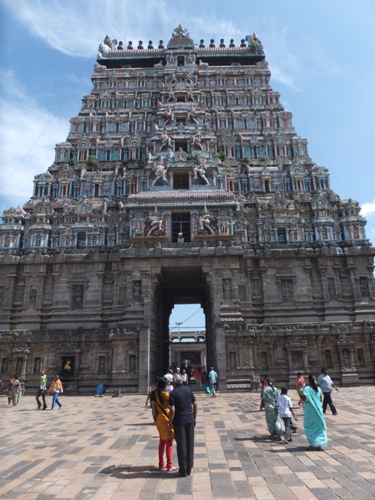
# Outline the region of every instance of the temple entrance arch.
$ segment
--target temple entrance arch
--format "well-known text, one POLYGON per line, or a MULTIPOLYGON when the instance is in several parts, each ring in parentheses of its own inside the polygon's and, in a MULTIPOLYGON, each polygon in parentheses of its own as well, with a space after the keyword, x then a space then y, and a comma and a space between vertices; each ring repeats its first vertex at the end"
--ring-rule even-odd
MULTIPOLYGON (((199 304, 202 308, 206 318, 205 325, 206 357, 207 367, 211 364, 216 365, 217 351, 215 331, 213 302, 214 298, 212 293, 209 274, 200 266, 193 266, 188 265, 177 267, 161 267, 159 272, 153 278, 153 289, 151 295, 149 327, 143 343, 146 361, 143 365, 148 374, 148 384, 154 377, 162 375, 169 369, 170 361, 169 350, 170 346, 169 331, 169 320, 173 307, 178 304, 199 304)), ((140 366, 140 390, 143 390, 144 380, 140 366)), ((189 350, 186 345, 184 349, 186 359, 190 358, 187 354, 189 350)))

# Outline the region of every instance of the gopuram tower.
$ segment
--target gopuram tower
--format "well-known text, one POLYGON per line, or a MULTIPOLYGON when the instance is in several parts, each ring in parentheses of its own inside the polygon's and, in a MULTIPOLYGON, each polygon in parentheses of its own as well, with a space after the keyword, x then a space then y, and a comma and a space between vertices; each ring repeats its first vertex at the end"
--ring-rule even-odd
POLYGON ((169 315, 176 304, 201 303, 206 319, 207 365, 217 368, 221 391, 248 384, 250 373, 267 373, 281 384, 290 382, 298 371, 317 373, 325 365, 336 383, 350 385, 375 382, 375 323, 374 250, 364 233, 365 221, 355 200, 342 200, 331 188, 328 169, 318 165, 309 157, 307 140, 296 134, 290 115, 269 83, 271 76, 259 36, 252 34, 239 43, 210 40, 196 44, 180 24, 168 42, 123 44, 106 37, 100 47, 90 95, 84 96, 78 116, 72 118, 69 136, 55 147, 55 162, 35 178, 31 199, 22 207, 5 209, 0 230, 0 376, 17 371, 27 388, 37 387, 39 370, 60 374, 68 393, 92 393, 98 383, 125 391, 144 392, 151 378, 166 371, 169 365, 169 315))

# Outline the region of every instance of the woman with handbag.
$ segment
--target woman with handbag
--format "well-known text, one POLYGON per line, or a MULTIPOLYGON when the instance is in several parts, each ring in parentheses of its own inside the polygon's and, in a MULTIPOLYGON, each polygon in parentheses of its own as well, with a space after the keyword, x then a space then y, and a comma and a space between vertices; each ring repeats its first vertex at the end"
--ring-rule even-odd
POLYGON ((158 450, 159 464, 158 468, 161 469, 165 468, 164 455, 164 449, 166 452, 166 461, 167 471, 173 471, 172 461, 173 447, 174 431, 173 427, 169 425, 169 414, 170 410, 169 405, 169 393, 165 391, 167 383, 165 379, 161 377, 158 381, 157 389, 152 392, 151 397, 151 405, 155 424, 159 433, 159 437, 160 437, 158 450))
POLYGON ((54 408, 55 402, 59 407, 60 410, 62 406, 58 398, 59 394, 63 394, 63 388, 62 383, 59 377, 59 375, 56 375, 55 378, 50 387, 49 392, 53 396, 52 399, 52 403, 51 410, 55 409, 54 408))

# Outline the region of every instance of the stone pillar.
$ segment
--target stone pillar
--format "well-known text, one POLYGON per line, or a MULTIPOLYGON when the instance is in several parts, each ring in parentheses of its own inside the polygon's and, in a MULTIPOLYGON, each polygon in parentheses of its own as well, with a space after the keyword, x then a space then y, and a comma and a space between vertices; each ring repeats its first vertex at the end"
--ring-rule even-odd
MULTIPOLYGON (((222 393, 227 391, 227 381, 226 358, 225 333, 224 327, 216 325, 211 333, 212 337, 213 337, 216 344, 216 359, 211 359, 210 363, 218 374, 219 389, 222 393)), ((210 369, 210 366, 207 367, 207 373, 210 369)))

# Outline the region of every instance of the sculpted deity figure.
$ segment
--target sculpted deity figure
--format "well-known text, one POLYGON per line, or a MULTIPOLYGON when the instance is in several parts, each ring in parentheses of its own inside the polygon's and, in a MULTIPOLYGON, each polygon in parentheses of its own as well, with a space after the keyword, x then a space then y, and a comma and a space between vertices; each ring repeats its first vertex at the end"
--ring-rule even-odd
POLYGON ((168 94, 167 101, 168 102, 174 102, 176 100, 174 91, 172 90, 170 90, 168 94))
POLYGON ((186 57, 186 63, 189 64, 194 64, 195 62, 196 56, 194 54, 190 53, 188 53, 186 57))
POLYGON ((107 35, 104 40, 104 44, 108 46, 111 50, 112 49, 114 48, 114 44, 111 40, 109 36, 107 35))
POLYGON ((208 186, 210 183, 207 178, 205 174, 206 174, 207 166, 204 158, 201 158, 198 164, 193 166, 194 177, 192 178, 197 179, 198 179, 198 174, 208 186))
POLYGON ((176 60, 176 57, 172 54, 168 54, 167 53, 166 58, 167 65, 171 65, 175 64, 176 60))
POLYGON ((109 52, 114 49, 117 44, 117 40, 111 40, 109 36, 107 35, 105 38, 103 43, 99 45, 99 49, 100 57, 106 57, 109 52))
POLYGON ((164 130, 161 135, 162 141, 161 145, 160 150, 172 148, 172 142, 166 131, 164 130))
POLYGON ((175 159, 175 154, 172 149, 173 148, 168 148, 168 160, 171 161, 175 159))
POLYGON ((147 236, 150 236, 156 232, 160 235, 161 232, 163 228, 163 220, 158 212, 156 206, 155 209, 153 213, 147 218, 146 223, 146 227, 148 227, 147 236))
POLYGON ((201 142, 201 135, 199 129, 194 136, 192 138, 192 146, 193 146, 197 149, 203 150, 203 146, 201 142))
POLYGON ((164 124, 167 125, 172 122, 173 122, 174 118, 174 114, 169 105, 168 105, 165 111, 164 116, 164 124))
POLYGON ((176 72, 173 70, 170 75, 169 78, 169 82, 173 84, 174 83, 176 83, 176 72))
POLYGON ((185 28, 180 24, 179 24, 177 28, 174 29, 174 31, 176 34, 177 35, 183 36, 188 34, 188 30, 185 28))
POLYGON ((205 208, 202 215, 200 216, 199 221, 200 230, 205 231, 203 230, 207 230, 210 234, 214 234, 214 230, 212 226, 212 218, 210 214, 208 212, 206 206, 205 208))
POLYGON ((161 158, 158 158, 155 163, 153 167, 153 171, 154 171, 156 176, 152 183, 152 187, 153 186, 161 179, 162 179, 164 183, 167 183, 166 172, 167 174, 167 168, 165 167, 161 158))
POLYGON ((197 117, 196 118, 196 113, 194 109, 192 108, 191 108, 188 113, 188 119, 192 122, 196 124, 198 124, 199 123, 197 117))
POLYGON ((31 289, 29 297, 30 299, 30 306, 33 308, 35 308, 36 304, 37 292, 35 288, 31 289))
POLYGON ((138 303, 140 302, 142 293, 142 286, 140 281, 134 281, 133 284, 133 302, 138 303))
POLYGON ((80 175, 80 179, 83 180, 87 171, 85 167, 82 167, 80 175))

